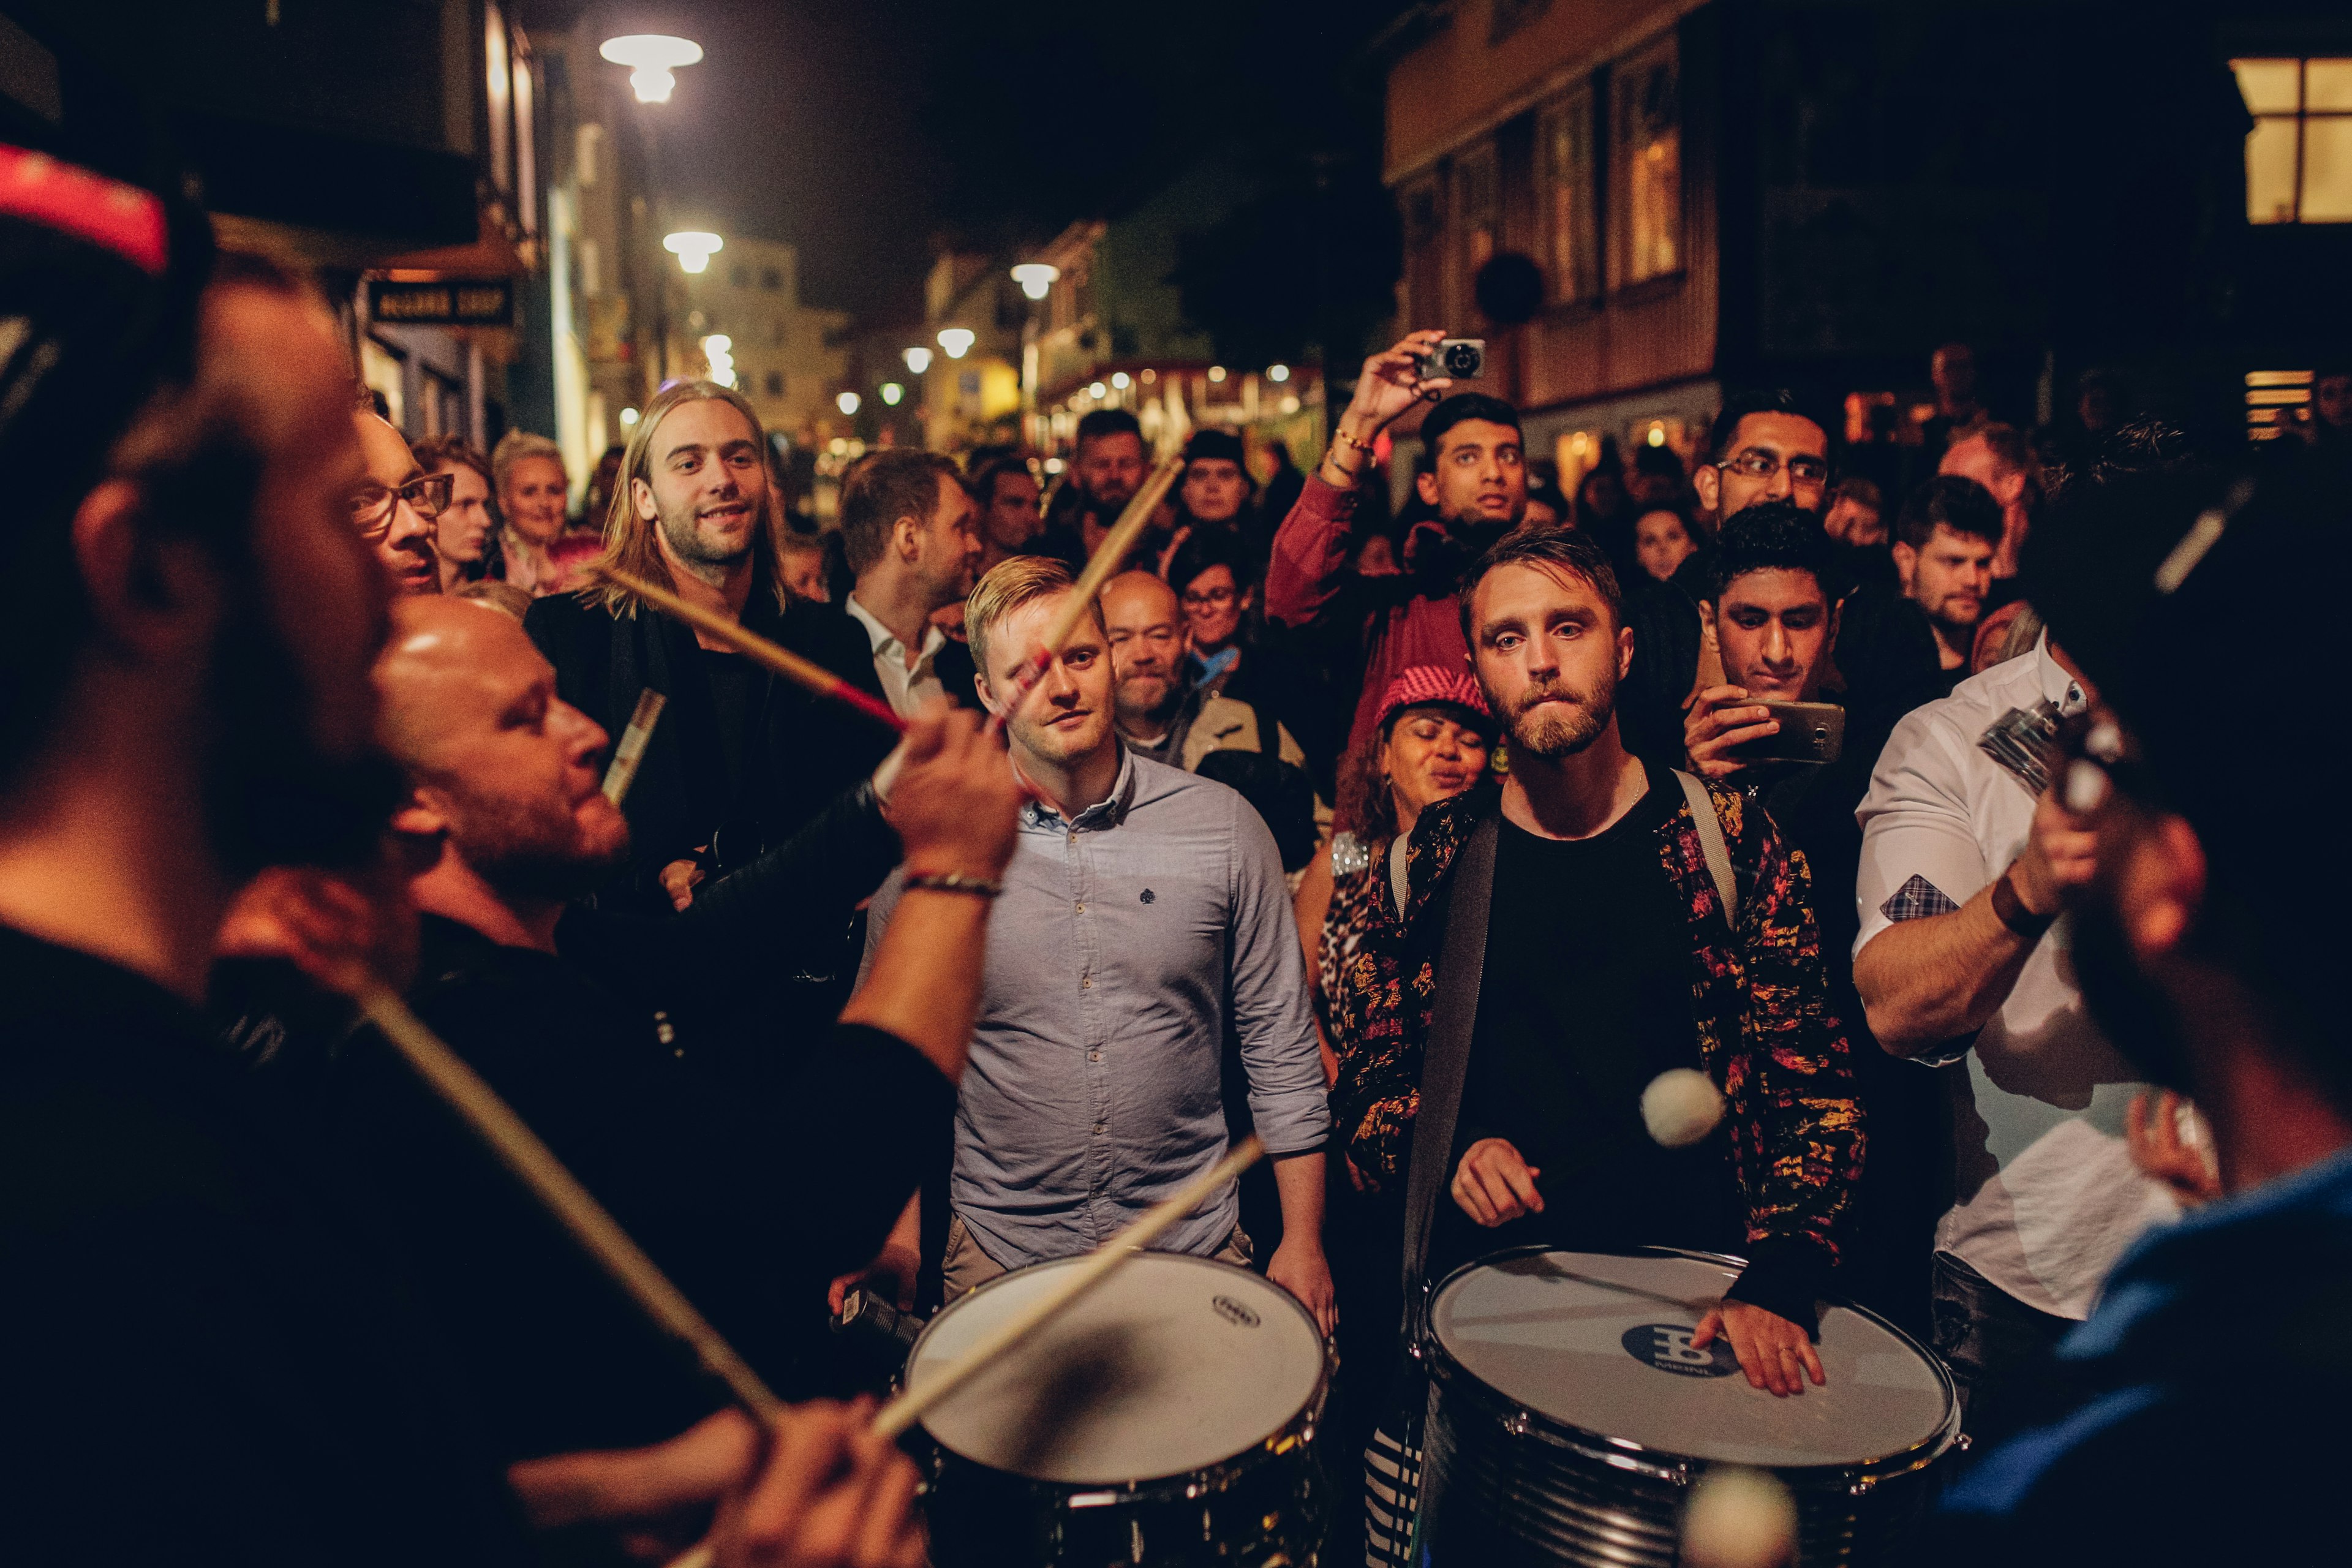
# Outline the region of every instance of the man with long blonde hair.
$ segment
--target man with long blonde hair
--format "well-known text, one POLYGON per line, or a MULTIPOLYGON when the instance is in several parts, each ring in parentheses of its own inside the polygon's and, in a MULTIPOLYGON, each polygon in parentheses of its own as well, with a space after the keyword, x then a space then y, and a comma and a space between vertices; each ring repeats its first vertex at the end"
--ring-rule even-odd
MULTIPOLYGON (((872 761, 864 736, 840 727, 871 721, 829 710, 728 647, 643 605, 632 592, 601 581, 576 594, 540 599, 525 625, 557 672, 560 694, 616 736, 624 731, 642 691, 651 688, 668 698, 625 805, 635 847, 630 865, 599 898, 652 910, 687 907, 698 884, 782 839, 854 784, 860 770, 845 757, 872 761)), ((651 400, 631 433, 606 520, 602 563, 656 584, 772 639, 790 642, 777 545, 779 521, 756 411, 739 393, 708 381, 677 381, 651 400)))

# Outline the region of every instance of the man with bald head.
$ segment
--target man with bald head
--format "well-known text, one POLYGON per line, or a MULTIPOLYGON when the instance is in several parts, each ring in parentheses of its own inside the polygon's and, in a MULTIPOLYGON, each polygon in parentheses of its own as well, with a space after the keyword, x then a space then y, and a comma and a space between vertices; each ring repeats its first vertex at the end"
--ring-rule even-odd
POLYGON ((1118 739, 1128 750, 1150 760, 1210 776, 1242 791, 1275 832, 1286 871, 1304 868, 1329 819, 1307 773, 1305 753, 1286 727, 1256 705, 1192 683, 1186 673, 1191 637, 1173 588, 1150 572, 1130 571, 1111 578, 1099 598, 1114 668, 1114 712, 1118 739), (1264 756, 1264 763, 1243 761, 1245 756, 1264 756))
POLYGON ((439 595, 441 588, 436 542, 436 521, 450 500, 455 478, 447 472, 425 475, 399 431, 368 406, 361 406, 353 414, 366 474, 352 489, 350 517, 356 531, 370 543, 399 595, 439 595))
MULTIPOLYGON (((570 905, 628 854, 628 824, 600 789, 606 733, 557 694, 554 672, 514 618, 468 600, 411 599, 397 605, 394 638, 376 668, 384 742, 410 780, 391 826, 408 849, 423 929, 415 1006, 508 1100, 773 1384, 789 1389, 830 1278, 870 1256, 916 1184, 921 1152, 945 1138, 975 1006, 987 901, 923 879, 996 879, 1009 853, 1018 790, 971 715, 926 714, 913 722, 884 822, 866 795, 844 802, 802 835, 710 888, 677 919, 633 919, 570 905), (894 861, 900 847, 919 881, 909 891, 915 925, 898 925, 827 1042, 780 1040, 752 1021, 777 957, 829 937, 894 861), (796 1058, 786 1095, 745 1095, 712 1059, 751 1049, 796 1058)), ((343 1079, 355 1137, 394 1149, 438 1141, 446 1158, 402 1162, 387 1194, 448 1306, 476 1324, 469 1371, 492 1390, 495 1435, 519 1453, 637 1442, 674 1428, 701 1392, 672 1376, 585 1267, 550 1233, 537 1249, 514 1246, 515 1216, 456 1200, 469 1151, 354 1056, 343 1079), (415 1177, 419 1166, 452 1173, 447 1191, 415 1177)))

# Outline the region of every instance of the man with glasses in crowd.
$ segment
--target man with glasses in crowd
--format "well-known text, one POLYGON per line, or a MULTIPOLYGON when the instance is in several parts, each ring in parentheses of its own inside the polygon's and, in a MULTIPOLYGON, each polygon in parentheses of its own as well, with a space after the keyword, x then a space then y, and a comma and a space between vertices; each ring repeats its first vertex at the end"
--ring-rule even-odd
POLYGON ((352 493, 352 520, 386 570, 396 595, 426 595, 443 592, 436 544, 437 518, 449 503, 454 480, 447 472, 425 475, 399 431, 364 405, 353 412, 366 475, 352 493))
POLYGON ((1815 514, 1822 510, 1830 472, 1827 435, 1821 425, 1798 410, 1793 395, 1783 389, 1738 393, 1727 399, 1711 429, 1709 458, 1693 475, 1693 486, 1702 505, 1717 520, 1727 519, 1759 500, 1788 500, 1815 514))

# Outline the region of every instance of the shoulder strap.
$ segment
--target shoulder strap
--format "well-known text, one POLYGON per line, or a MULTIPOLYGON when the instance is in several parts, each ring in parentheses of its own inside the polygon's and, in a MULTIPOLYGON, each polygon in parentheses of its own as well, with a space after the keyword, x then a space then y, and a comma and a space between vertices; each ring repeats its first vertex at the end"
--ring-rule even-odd
POLYGON ((1694 820, 1709 874, 1717 888, 1727 923, 1736 934, 1738 930, 1738 895, 1735 877, 1722 827, 1711 795, 1702 782, 1687 772, 1674 770, 1694 820))
POLYGON ((1403 1269, 1406 1347, 1417 1347, 1425 1310, 1425 1273, 1429 1241, 1437 1203, 1449 1185, 1452 1147, 1478 1008, 1499 829, 1499 813, 1490 811, 1473 831, 1451 867, 1447 922, 1430 1025, 1424 1047, 1419 1100, 1409 1158, 1404 1232, 1403 1269))

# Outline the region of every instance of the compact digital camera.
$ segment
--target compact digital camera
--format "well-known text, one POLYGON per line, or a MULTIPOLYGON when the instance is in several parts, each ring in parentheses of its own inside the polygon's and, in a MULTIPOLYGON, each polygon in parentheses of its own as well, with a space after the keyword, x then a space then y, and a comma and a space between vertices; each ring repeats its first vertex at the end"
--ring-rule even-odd
POLYGON ((1455 380, 1478 379, 1484 374, 1485 342, 1483 339, 1466 338, 1445 338, 1421 357, 1418 374, 1423 379, 1446 378, 1455 380))

